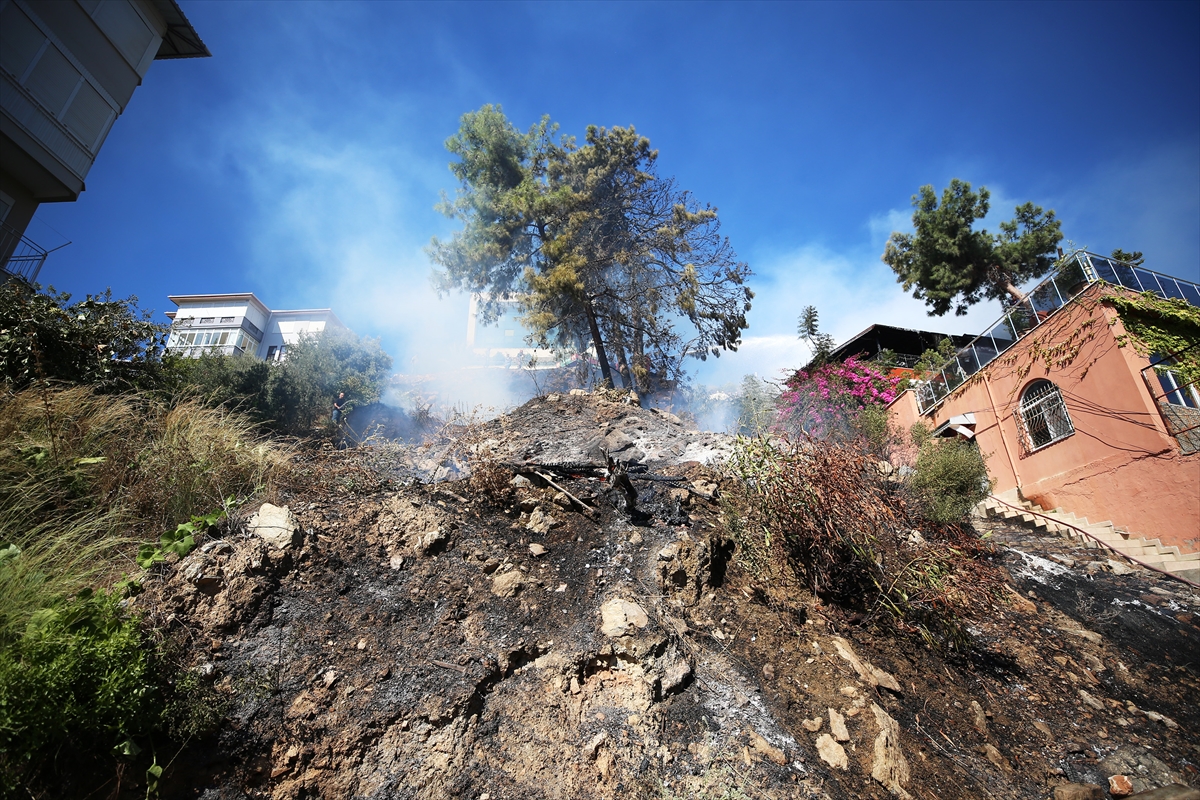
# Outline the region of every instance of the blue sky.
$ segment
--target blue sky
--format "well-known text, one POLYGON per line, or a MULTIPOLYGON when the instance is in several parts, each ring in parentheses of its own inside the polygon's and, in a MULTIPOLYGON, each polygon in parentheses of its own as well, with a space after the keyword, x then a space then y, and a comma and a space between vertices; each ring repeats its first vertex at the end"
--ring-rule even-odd
POLYGON ((580 137, 587 124, 634 125, 660 151, 659 170, 719 209, 724 232, 754 271, 755 302, 742 351, 700 366, 698 381, 718 384, 751 372, 770 377, 807 359, 794 330, 802 306, 817 305, 825 329, 841 341, 875 321, 956 333, 980 331, 999 311, 986 303, 965 318, 929 319, 879 259, 888 233, 909 225, 911 195, 924 183, 941 188, 954 176, 989 186, 994 197, 992 227, 1026 199, 1059 212, 1067 238, 1094 251, 1142 249, 1150 268, 1200 282, 1200 3, 581 3, 181 2, 212 59, 157 62, 108 138, 77 204, 43 205, 27 233, 46 247, 74 241, 49 259, 39 279, 80 296, 109 287, 163 316, 170 294, 253 291, 272 308, 332 307, 352 329, 381 338, 402 372, 437 369, 433 354, 465 339, 467 300, 433 295, 424 245, 454 225, 432 209, 441 191, 455 188, 443 144, 465 112, 496 102, 522 129, 546 114, 580 137))

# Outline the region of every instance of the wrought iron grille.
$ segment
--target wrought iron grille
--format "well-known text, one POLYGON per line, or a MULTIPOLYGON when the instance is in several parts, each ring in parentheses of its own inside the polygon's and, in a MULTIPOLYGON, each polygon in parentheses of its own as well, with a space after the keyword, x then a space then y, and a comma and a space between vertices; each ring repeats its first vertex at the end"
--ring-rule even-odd
POLYGON ((1052 382, 1042 380, 1035 383, 1022 396, 1020 408, 1024 426, 1024 441, 1026 452, 1032 452, 1068 437, 1074 433, 1074 428, 1060 391, 1052 382))

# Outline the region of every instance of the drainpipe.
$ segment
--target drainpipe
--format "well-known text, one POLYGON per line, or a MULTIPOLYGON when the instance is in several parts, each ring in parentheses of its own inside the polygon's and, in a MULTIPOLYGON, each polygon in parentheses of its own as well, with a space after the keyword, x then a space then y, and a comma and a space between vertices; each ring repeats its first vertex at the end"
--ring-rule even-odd
POLYGON ((1016 481, 1016 487, 1019 494, 1022 487, 1022 481, 1015 461, 1010 450, 1006 437, 1003 432, 1002 425, 1002 421, 990 387, 990 382, 987 377, 985 372, 982 377, 992 410, 997 422, 997 428, 1000 435, 1003 447, 1016 481))

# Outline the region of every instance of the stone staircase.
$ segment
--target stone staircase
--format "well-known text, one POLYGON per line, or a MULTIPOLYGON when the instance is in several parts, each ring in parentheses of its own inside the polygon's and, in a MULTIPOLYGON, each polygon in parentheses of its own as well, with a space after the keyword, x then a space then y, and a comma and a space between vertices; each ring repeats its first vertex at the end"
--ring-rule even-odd
POLYGON ((1200 583, 1200 552, 1182 554, 1177 546, 1165 546, 1157 539, 1147 540, 1114 525, 1111 521, 1091 522, 1085 517, 1076 517, 1073 513, 1057 509, 1047 511, 1033 503, 1015 496, 986 498, 977 509, 983 516, 1016 522, 1032 529, 1041 530, 1075 540, 1083 547, 1110 549, 1139 563, 1153 567, 1193 583, 1200 583))

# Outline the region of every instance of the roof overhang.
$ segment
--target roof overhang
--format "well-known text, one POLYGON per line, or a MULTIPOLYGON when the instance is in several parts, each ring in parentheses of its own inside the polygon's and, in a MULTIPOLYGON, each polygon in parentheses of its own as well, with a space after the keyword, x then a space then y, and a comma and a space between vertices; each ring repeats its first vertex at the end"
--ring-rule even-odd
POLYGON ((976 421, 974 413, 970 412, 952 417, 938 426, 933 433, 933 437, 949 438, 955 436, 960 436, 966 439, 973 439, 976 433, 975 429, 976 421))
POLYGON ((196 304, 210 302, 247 302, 255 306, 267 316, 273 312, 252 293, 227 293, 220 294, 172 295, 167 298, 178 307, 186 303, 196 304))
POLYGON ((167 27, 154 60, 206 57, 211 57, 211 53, 201 39, 183 12, 176 0, 151 0, 152 5, 166 23, 167 27))

